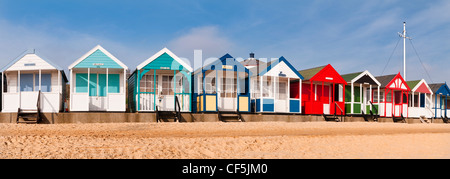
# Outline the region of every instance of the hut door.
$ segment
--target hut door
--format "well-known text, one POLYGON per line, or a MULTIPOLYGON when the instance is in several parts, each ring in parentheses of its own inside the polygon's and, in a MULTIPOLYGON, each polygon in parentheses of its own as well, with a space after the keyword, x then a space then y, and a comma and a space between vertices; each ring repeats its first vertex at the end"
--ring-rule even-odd
POLYGON ((317 97, 320 99, 317 99, 323 103, 323 113, 325 114, 329 114, 331 113, 331 109, 330 109, 332 102, 332 86, 330 85, 326 85, 322 86, 321 84, 321 88, 323 88, 323 95, 320 90, 322 89, 319 89, 318 85, 316 85, 316 91, 317 89, 316 95, 317 93, 322 94, 317 97))
MULTIPOLYGON (((394 93, 394 97, 393 101, 394 105, 393 116, 398 117, 400 117, 402 113, 403 108, 402 99, 402 92, 400 91, 395 91, 394 93)), ((406 117, 405 115, 404 117, 406 117)))
POLYGON ((228 78, 222 77, 224 78, 219 78, 220 82, 219 84, 220 86, 218 106, 219 110, 226 111, 236 111, 237 109, 237 98, 236 87, 237 83, 236 78, 228 78))
POLYGON ((106 82, 107 84, 106 74, 90 74, 89 91, 89 110, 92 111, 106 111, 107 109, 107 101, 106 82))
POLYGON ((173 111, 175 110, 174 105, 175 105, 174 88, 174 82, 173 75, 159 75, 160 80, 156 81, 161 83, 156 85, 160 87, 160 89, 161 89, 159 93, 156 98, 158 106, 161 111, 173 111))
POLYGON ((280 78, 278 82, 277 90, 275 94, 275 112, 289 112, 287 88, 288 88, 287 82, 285 81, 280 81, 284 79, 282 79, 280 78))

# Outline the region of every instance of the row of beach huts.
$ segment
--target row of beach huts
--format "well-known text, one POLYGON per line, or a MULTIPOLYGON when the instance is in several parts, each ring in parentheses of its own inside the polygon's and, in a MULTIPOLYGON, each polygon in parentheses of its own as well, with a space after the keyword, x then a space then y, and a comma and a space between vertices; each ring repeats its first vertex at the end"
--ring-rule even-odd
POLYGON ((38 54, 33 50, 28 51, 18 57, 1 69, 2 79, 1 111, 5 113, 38 110, 43 113, 74 112, 141 112, 176 111, 198 113, 236 112, 249 113, 301 114, 312 115, 359 115, 370 114, 382 117, 435 118, 446 118, 450 108, 450 90, 446 83, 428 84, 425 80, 405 81, 400 73, 375 77, 368 71, 364 71, 340 75, 330 64, 319 67, 298 71, 284 56, 271 61, 258 60, 252 52, 249 58, 240 62, 228 54, 196 70, 169 50, 165 48, 144 61, 129 73, 128 67, 101 46, 96 46, 68 67, 70 74, 66 75, 63 68, 38 54), (65 85, 70 81, 70 85, 65 85))

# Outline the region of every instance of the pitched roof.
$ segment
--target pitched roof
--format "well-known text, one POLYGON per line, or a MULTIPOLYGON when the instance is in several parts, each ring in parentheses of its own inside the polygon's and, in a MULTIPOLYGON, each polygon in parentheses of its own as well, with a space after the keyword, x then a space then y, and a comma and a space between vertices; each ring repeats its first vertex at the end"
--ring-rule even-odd
POLYGON ((344 80, 350 83, 365 84, 367 84, 379 86, 381 85, 379 81, 368 71, 366 70, 367 71, 353 73, 341 75, 344 80))
POLYGON ((380 82, 381 86, 379 87, 386 87, 393 79, 393 77, 394 79, 396 75, 394 73, 393 75, 389 75, 374 77, 380 82))
POLYGON ((364 72, 355 72, 357 73, 353 73, 341 75, 344 80, 348 82, 352 82, 351 81, 362 73, 364 72))
POLYGON ((203 71, 212 70, 229 70, 241 72, 246 72, 250 77, 252 74, 252 72, 240 63, 233 57, 229 54, 228 53, 226 54, 220 58, 212 62, 207 65, 203 66, 195 71, 194 70, 194 74, 202 73, 203 71))
POLYGON ((413 81, 408 81, 406 82, 408 86, 410 86, 412 88, 416 87, 416 85, 417 85, 422 81, 420 80, 415 80, 413 81))
POLYGON ((177 62, 190 72, 194 71, 193 70, 191 66, 189 65, 168 49, 166 48, 164 48, 158 52, 148 59, 139 65, 137 67, 138 71, 139 70, 143 68, 147 65, 151 63, 152 62, 165 54, 167 54, 169 58, 171 58, 177 62))
POLYGON ((242 65, 247 66, 253 66, 264 65, 267 63, 265 62, 264 62, 258 59, 252 58, 248 58, 250 59, 247 59, 241 62, 242 65))
POLYGON ((304 80, 308 80, 312 78, 313 77, 324 68, 328 65, 324 65, 324 66, 317 67, 309 69, 302 70, 298 71, 304 78, 304 80))
POLYGON ((69 69, 71 69, 75 67, 86 59, 92 55, 96 52, 97 52, 102 55, 106 55, 108 57, 116 63, 117 63, 117 65, 124 69, 128 69, 129 68, 114 56, 102 47, 99 45, 98 45, 92 49, 77 60, 72 64, 69 67, 69 69))
POLYGON ((267 63, 267 68, 263 68, 259 74, 259 76, 263 76, 275 67, 282 62, 290 69, 292 73, 294 74, 290 73, 293 78, 294 76, 294 75, 301 79, 305 78, 288 62, 283 56, 278 59, 270 61, 272 62, 267 63))
POLYGON ((450 90, 446 83, 440 83, 436 84, 429 84, 429 86, 433 92, 433 93, 438 94, 440 94, 450 96, 450 90))
POLYGON ((444 83, 436 83, 434 84, 429 84, 429 86, 434 93, 436 93, 441 87, 442 86, 446 84, 444 83))
POLYGON ((0 72, 3 72, 7 70, 12 66, 22 59, 24 57, 29 54, 34 54, 52 66, 56 69, 60 71, 64 70, 60 66, 45 58, 40 54, 36 52, 37 51, 33 49, 29 49, 25 51, 20 55, 0 70, 0 72))

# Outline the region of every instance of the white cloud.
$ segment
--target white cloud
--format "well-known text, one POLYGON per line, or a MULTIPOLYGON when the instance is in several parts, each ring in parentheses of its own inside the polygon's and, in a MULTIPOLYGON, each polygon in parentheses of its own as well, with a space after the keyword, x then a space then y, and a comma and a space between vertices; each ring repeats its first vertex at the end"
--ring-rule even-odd
POLYGON ((230 39, 223 35, 218 26, 204 26, 191 29, 187 33, 182 35, 179 37, 174 39, 169 42, 169 49, 173 50, 175 54, 179 56, 183 56, 185 58, 190 59, 190 61, 193 61, 194 55, 194 50, 202 50, 203 59, 207 59, 213 57, 220 57, 231 50, 234 45, 230 39))

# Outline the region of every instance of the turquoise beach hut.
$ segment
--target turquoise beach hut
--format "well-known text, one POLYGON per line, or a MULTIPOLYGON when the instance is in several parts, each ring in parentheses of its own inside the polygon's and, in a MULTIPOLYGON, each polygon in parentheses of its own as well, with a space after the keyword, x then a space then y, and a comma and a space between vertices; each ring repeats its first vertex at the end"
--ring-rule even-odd
POLYGON ((126 112, 126 72, 129 68, 114 56, 99 45, 98 45, 69 66, 70 76, 70 111, 97 111, 120 112, 126 112))
POLYGON ((181 112, 191 112, 191 74, 193 70, 190 65, 177 56, 168 49, 164 48, 138 66, 128 79, 128 85, 129 91, 128 98, 130 111, 135 112, 153 112, 157 110, 160 111, 176 111, 176 99, 180 105, 181 112))

